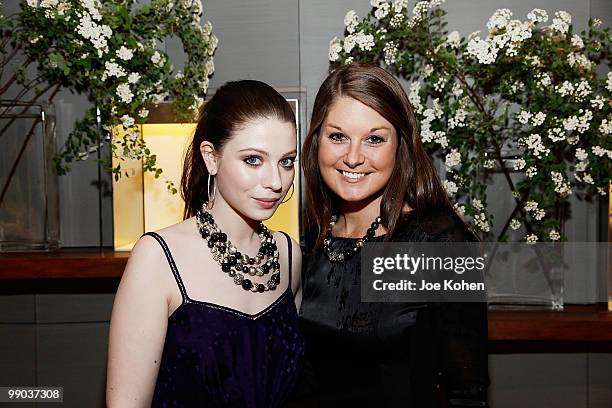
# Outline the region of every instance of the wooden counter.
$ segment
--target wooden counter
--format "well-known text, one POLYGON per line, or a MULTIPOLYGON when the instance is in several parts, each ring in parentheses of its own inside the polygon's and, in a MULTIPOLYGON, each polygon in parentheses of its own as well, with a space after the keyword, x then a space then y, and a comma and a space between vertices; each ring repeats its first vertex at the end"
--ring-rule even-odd
MULTIPOLYGON (((603 304, 597 305, 566 305, 565 310, 561 312, 543 311, 513 311, 489 310, 489 340, 496 342, 529 342, 533 341, 556 342, 612 342, 612 312, 608 312, 603 304)), ((67 279, 73 282, 101 281, 115 282, 105 287, 115 287, 127 262, 130 252, 116 252, 109 248, 67 248, 47 253, 22 253, 0 254, 0 295, 3 283, 11 282, 13 286, 28 286, 29 282, 44 281, 46 285, 58 286, 59 281, 67 279)))

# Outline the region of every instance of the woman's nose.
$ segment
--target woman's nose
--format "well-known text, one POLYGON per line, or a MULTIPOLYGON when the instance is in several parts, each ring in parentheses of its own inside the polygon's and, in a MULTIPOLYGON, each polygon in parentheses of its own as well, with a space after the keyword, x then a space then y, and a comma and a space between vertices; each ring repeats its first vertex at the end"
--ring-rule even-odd
POLYGON ((280 171, 277 166, 270 165, 267 172, 264 175, 263 185, 264 187, 272 189, 273 191, 277 191, 281 190, 282 186, 282 182, 281 178, 280 171))
POLYGON ((343 160, 346 165, 352 168, 356 167, 364 162, 364 156, 361 150, 361 143, 355 143, 351 142, 343 160))

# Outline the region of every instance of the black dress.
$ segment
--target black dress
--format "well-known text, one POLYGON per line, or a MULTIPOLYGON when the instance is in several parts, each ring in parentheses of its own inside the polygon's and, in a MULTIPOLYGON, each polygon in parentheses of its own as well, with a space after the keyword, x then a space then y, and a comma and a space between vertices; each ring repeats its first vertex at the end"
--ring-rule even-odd
POLYGON ((249 314, 229 307, 192 299, 188 294, 169 249, 162 237, 154 232, 149 232, 162 246, 182 296, 182 303, 168 319, 168 326, 151 407, 220 407, 261 408, 280 407, 284 405, 296 382, 301 366, 304 349, 304 340, 298 329, 298 318, 291 286, 291 241, 287 234, 289 275, 287 289, 271 304, 257 314, 249 314))
MULTIPOLYGON (((300 383, 298 399, 317 401, 313 405, 334 407, 345 406, 408 407, 422 408, 435 407, 487 406, 486 391, 489 384, 487 349, 487 314, 486 303, 361 303, 360 270, 360 253, 343 263, 331 263, 321 252, 310 254, 305 250, 303 277, 303 298, 300 314, 301 325, 306 339, 306 365, 300 383)), ((413 211, 402 217, 391 241, 402 242, 473 242, 477 240, 452 210, 413 211)), ((334 238, 331 245, 335 249, 351 248, 356 240, 351 238, 334 238)), ((373 240, 383 241, 383 235, 373 240)))

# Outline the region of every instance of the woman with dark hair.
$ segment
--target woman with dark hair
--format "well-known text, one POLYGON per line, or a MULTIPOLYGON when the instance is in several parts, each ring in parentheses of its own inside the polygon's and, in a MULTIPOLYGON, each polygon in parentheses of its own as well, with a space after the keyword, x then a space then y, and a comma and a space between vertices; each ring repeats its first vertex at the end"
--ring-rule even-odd
POLYGON ((310 127, 302 149, 306 202, 306 247, 303 274, 303 300, 300 314, 306 339, 307 359, 304 382, 314 386, 315 396, 321 406, 385 406, 389 407, 486 406, 486 390, 489 384, 487 364, 487 318, 486 303, 367 303, 361 301, 360 263, 362 246, 367 242, 478 242, 455 212, 422 145, 415 116, 407 96, 396 79, 381 67, 355 63, 332 70, 316 95, 310 127))
POLYGON ((224 84, 202 108, 194 136, 186 155, 181 185, 185 204, 184 221, 156 232, 148 232, 141 237, 132 251, 116 295, 111 320, 107 383, 107 403, 109 407, 200 407, 204 406, 277 407, 283 404, 293 387, 301 367, 304 345, 298 329, 297 309, 301 299, 300 275, 301 259, 300 248, 286 233, 269 231, 260 221, 270 218, 292 185, 297 150, 294 114, 286 100, 270 86, 258 81, 247 80, 224 84))

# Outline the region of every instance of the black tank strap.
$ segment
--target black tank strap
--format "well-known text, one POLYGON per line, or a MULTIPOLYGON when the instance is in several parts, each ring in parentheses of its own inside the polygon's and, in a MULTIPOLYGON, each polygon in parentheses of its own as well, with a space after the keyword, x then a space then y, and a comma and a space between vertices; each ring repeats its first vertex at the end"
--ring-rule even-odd
POLYGON ((289 287, 291 287, 292 277, 292 244, 291 239, 289 235, 282 231, 279 231, 286 237, 288 246, 288 263, 289 287))
POLYGON ((147 235, 154 237, 158 241, 162 248, 164 252, 169 264, 182 296, 182 301, 185 302, 188 298, 183 282, 180 275, 170 251, 166 243, 162 237, 158 234, 154 232, 147 232, 142 236, 147 235))

